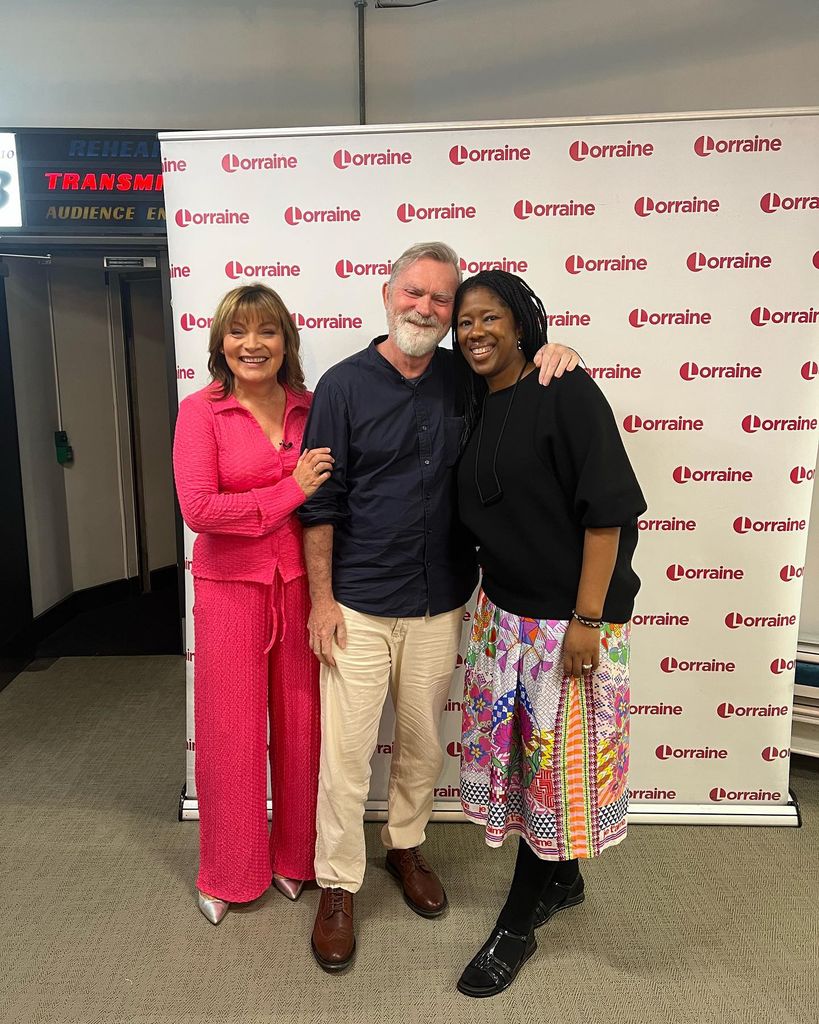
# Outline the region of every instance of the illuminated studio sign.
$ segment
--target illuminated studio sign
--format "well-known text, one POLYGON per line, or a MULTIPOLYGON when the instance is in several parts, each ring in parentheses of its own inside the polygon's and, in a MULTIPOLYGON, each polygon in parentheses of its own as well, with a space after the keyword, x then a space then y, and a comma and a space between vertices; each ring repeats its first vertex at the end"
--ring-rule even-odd
POLYGON ((165 215, 160 148, 156 135, 124 132, 48 130, 17 133, 17 143, 23 228, 30 231, 78 234, 132 234, 165 233, 165 215))

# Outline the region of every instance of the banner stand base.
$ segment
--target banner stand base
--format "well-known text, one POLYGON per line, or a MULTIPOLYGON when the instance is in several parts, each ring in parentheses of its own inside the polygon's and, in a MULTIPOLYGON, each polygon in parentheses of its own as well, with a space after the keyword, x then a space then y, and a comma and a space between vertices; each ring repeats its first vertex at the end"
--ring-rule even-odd
MULTIPOLYGON (((655 804, 635 802, 630 804, 628 815, 628 825, 692 825, 801 827, 802 823, 798 801, 795 794, 790 790, 788 803, 783 805, 759 804, 655 804)), ((183 786, 180 796, 178 815, 180 821, 199 820, 198 800, 186 796, 186 786, 183 786)), ((440 805, 433 810, 431 822, 463 822, 467 821, 459 805, 455 804, 450 807, 440 805)), ((365 809, 365 821, 386 821, 386 801, 370 801, 365 809)), ((271 801, 267 802, 268 820, 272 817, 271 801)))
POLYGON ((788 803, 783 805, 746 803, 742 804, 715 803, 706 805, 692 804, 657 804, 634 802, 629 804, 628 825, 696 825, 801 827, 802 823, 798 801, 794 793, 790 790, 788 803))

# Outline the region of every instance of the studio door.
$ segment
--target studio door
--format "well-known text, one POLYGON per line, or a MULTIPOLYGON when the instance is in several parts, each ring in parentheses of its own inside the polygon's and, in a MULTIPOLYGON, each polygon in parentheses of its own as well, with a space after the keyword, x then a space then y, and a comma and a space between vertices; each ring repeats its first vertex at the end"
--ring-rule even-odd
POLYGON ((65 655, 180 653, 181 639, 171 452, 172 345, 167 327, 160 270, 162 257, 115 258, 147 269, 110 269, 111 257, 85 246, 64 244, 39 253, 6 256, 6 289, 31 589, 29 619, 34 640, 31 656, 45 658, 65 655), (64 430, 70 456, 64 459, 54 441, 57 430, 64 430))
POLYGON ((163 574, 175 576, 177 559, 171 451, 171 421, 168 396, 168 355, 165 342, 162 303, 162 288, 159 274, 109 274, 112 293, 118 292, 123 330, 130 416, 130 437, 134 474, 135 523, 138 575, 141 592, 150 592, 163 584, 163 574))

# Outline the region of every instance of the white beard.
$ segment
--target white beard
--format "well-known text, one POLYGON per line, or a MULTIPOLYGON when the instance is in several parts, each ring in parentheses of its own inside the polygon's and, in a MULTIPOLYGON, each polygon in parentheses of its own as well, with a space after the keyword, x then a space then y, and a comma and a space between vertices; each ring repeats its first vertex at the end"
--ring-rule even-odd
POLYGON ((422 357, 434 351, 449 329, 449 325, 443 325, 434 317, 419 317, 416 313, 400 314, 388 312, 387 317, 389 332, 399 350, 406 355, 413 357, 422 357))

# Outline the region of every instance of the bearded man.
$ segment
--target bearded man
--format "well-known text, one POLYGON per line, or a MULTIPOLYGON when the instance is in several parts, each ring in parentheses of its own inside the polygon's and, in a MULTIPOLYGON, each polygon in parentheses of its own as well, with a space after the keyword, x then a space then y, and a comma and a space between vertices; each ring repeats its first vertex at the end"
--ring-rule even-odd
MULTIPOLYGON (((400 255, 382 292, 389 333, 327 371, 318 383, 304 436, 304 447, 330 446, 334 460, 332 476, 300 509, 312 606, 308 627, 312 648, 321 661, 321 756, 317 814, 316 879, 322 890, 311 943, 316 961, 329 972, 346 968, 354 956, 353 896, 362 884, 366 862, 363 818, 382 707, 389 689, 396 713, 388 796, 388 816, 382 831, 387 870, 397 879, 409 908, 426 918, 438 917, 448 905, 442 883, 420 852, 443 759, 438 729, 456 662, 465 605, 478 580, 474 545, 457 522, 454 468, 463 432, 451 351, 437 346, 450 329, 454 295, 461 278, 457 254, 443 243, 419 243, 400 255)), ((539 352, 542 383, 578 363, 575 351, 551 344, 539 352)))

